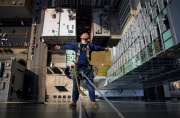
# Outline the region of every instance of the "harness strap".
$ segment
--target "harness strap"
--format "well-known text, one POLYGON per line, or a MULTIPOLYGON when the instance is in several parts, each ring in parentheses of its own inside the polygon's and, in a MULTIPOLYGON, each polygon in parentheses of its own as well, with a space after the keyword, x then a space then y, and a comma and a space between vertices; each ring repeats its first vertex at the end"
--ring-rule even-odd
POLYGON ((88 65, 90 60, 89 49, 89 45, 87 45, 87 46, 86 54, 88 65))
POLYGON ((78 81, 79 76, 78 78, 77 73, 77 66, 80 54, 80 43, 78 43, 78 51, 76 55, 76 60, 74 68, 74 72, 76 80, 76 84, 78 89, 78 93, 80 93, 80 89, 78 81))
MULTIPOLYGON (((78 63, 81 50, 80 43, 78 43, 78 51, 76 55, 76 62, 74 63, 76 63, 74 67, 74 73, 76 78, 76 82, 78 90, 79 94, 80 92, 80 86, 78 82, 78 79, 82 78, 80 77, 78 72, 77 71, 77 65, 78 63)), ((90 58, 89 52, 90 48, 89 50, 89 44, 87 44, 86 49, 86 54, 88 65, 88 67, 86 71, 84 71, 84 74, 86 74, 90 72, 90 68, 91 68, 89 64, 90 58)))

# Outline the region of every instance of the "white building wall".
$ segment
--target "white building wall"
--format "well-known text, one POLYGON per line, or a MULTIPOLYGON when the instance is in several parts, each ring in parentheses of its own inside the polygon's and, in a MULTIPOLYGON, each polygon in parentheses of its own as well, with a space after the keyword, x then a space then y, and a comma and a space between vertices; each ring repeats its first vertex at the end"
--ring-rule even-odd
MULTIPOLYGON (((61 12, 57 12, 55 8, 51 9, 46 9, 45 12, 44 23, 43 27, 42 38, 44 39, 44 43, 49 44, 61 44, 59 45, 66 44, 70 44, 76 41, 76 19, 72 20, 69 19, 69 15, 68 10, 70 9, 62 9, 61 12), (56 18, 52 18, 53 13, 54 14, 56 15, 56 18)), ((73 14, 76 15, 76 13, 73 14)))
POLYGON ((46 92, 47 90, 46 96, 48 96, 46 100, 46 102, 68 102, 72 101, 72 88, 73 84, 72 79, 69 79, 65 76, 61 76, 57 74, 51 75, 50 74, 48 75, 47 73, 46 78, 46 92), (60 91, 54 86, 63 86, 69 91, 60 91))
POLYGON ((44 22, 42 36, 58 36, 59 34, 59 24, 58 24, 60 21, 60 14, 58 11, 57 13, 55 9, 46 9, 45 11, 44 22), (52 18, 53 13, 54 14, 56 15, 56 18, 52 18))
POLYGON ((13 91, 16 89, 18 89, 22 91, 23 91, 23 85, 24 79, 25 67, 18 63, 18 62, 11 60, 7 60, 5 63, 5 69, 3 74, 3 78, 2 76, 0 84, 1 85, 0 96, 0 102, 15 101, 19 101, 19 100, 16 95, 13 91))
MULTIPOLYGON (((62 12, 60 12, 60 19, 59 23, 60 21, 59 35, 62 36, 76 36, 76 20, 70 20, 69 17, 68 9, 62 9, 62 12), (68 32, 68 30, 72 30, 74 32, 70 33, 68 32)), ((73 14, 76 15, 76 14, 77 13, 73 14)))
POLYGON ((113 47, 113 56, 117 55, 116 54, 116 47, 113 47))

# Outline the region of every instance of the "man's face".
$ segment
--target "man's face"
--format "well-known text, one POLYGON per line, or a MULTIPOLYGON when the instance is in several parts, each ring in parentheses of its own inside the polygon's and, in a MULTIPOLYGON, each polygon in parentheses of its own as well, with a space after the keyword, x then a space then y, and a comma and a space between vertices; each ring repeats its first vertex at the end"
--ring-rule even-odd
POLYGON ((84 40, 88 40, 89 39, 89 35, 87 33, 83 33, 80 38, 84 40))

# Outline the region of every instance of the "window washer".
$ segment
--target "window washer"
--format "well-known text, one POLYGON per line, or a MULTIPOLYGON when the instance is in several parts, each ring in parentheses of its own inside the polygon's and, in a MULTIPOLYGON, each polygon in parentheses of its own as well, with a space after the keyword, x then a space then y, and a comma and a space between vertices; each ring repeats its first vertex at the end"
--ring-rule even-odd
MULTIPOLYGON (((79 89, 80 79, 82 79, 81 74, 82 70, 90 80, 93 84, 93 80, 94 76, 92 71, 92 67, 89 63, 89 62, 91 55, 92 51, 108 51, 108 48, 103 47, 94 45, 95 44, 89 43, 88 44, 89 37, 88 33, 84 33, 79 37, 81 38, 81 42, 79 43, 76 42, 70 45, 66 45, 60 46, 56 45, 55 48, 55 50, 64 49, 74 50, 76 53, 76 61, 74 69, 74 73, 75 73, 73 78, 73 82, 72 99, 72 103, 68 106, 71 107, 76 107, 76 102, 78 101, 79 95, 79 89)), ((93 86, 86 80, 86 81, 88 88, 89 96, 92 103, 92 107, 95 108, 96 108, 99 106, 96 102, 95 99, 95 90, 93 86)))

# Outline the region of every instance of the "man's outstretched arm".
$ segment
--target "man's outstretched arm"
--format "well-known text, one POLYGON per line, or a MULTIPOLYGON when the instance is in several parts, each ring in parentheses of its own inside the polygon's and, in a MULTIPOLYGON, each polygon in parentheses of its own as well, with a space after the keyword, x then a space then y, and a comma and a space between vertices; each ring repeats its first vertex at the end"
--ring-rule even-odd
POLYGON ((55 45, 54 49, 57 50, 63 49, 64 50, 75 50, 75 44, 74 43, 70 45, 62 45, 64 46, 55 45))
POLYGON ((108 51, 109 50, 108 46, 107 48, 100 46, 94 45, 93 43, 93 51, 108 51))

